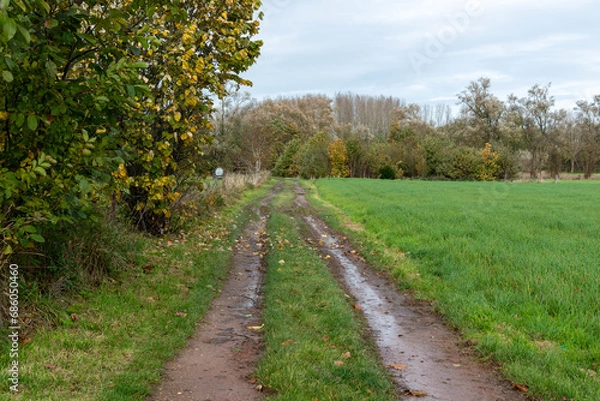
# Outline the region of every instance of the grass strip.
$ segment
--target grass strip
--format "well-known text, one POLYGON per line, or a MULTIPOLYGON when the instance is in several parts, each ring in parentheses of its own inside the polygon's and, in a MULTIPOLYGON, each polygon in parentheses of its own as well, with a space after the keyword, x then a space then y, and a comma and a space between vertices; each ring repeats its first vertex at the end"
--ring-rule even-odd
POLYGON ((435 300, 440 312, 470 340, 483 355, 500 363, 506 376, 514 382, 528 385, 531 396, 546 400, 600 400, 600 288, 599 261, 600 214, 597 206, 600 182, 563 182, 559 184, 519 183, 471 183, 404 181, 387 182, 371 180, 317 180, 315 185, 322 200, 333 205, 323 216, 333 227, 342 228, 363 248, 362 253, 370 263, 386 267, 398 280, 399 286, 412 289, 417 297, 435 300))
POLYGON ((264 315, 266 352, 257 369, 257 375, 262 384, 277 394, 269 399, 280 401, 342 400, 346 401, 391 400, 396 399, 393 387, 386 372, 379 364, 372 347, 360 336, 364 328, 356 319, 344 293, 329 272, 326 265, 316 252, 300 240, 301 236, 295 220, 284 213, 275 212, 270 219, 269 226, 271 250, 267 258, 268 267, 265 289, 265 304, 264 315))
MULTIPOLYGON (((94 400, 113 401, 145 400, 152 390, 152 384, 160 381, 163 363, 176 355, 196 329, 196 322, 203 317, 211 302, 218 294, 232 264, 232 245, 254 213, 250 213, 250 204, 255 207, 268 188, 263 188, 246 192, 241 201, 175 238, 153 239, 140 236, 141 248, 136 265, 126 270, 118 279, 106 282, 98 289, 81 297, 81 303, 70 306, 62 325, 51 330, 38 332, 31 342, 22 347, 20 358, 20 393, 9 394, 8 385, 3 385, 0 391, 0 400, 79 401, 94 400)), ((0 357, 1 366, 9 366, 8 353, 3 353, 0 357)), ((9 383, 5 368, 1 375, 2 383, 9 383)))

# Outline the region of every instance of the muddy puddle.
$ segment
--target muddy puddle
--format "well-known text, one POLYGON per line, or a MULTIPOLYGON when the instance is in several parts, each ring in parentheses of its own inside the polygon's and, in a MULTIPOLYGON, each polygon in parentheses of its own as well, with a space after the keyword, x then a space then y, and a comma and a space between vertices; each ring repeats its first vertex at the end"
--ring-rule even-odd
MULTIPOLYGON (((460 340, 456 333, 446 327, 441 319, 430 306, 416 302, 412 297, 401 293, 385 278, 367 266, 362 258, 343 237, 336 236, 324 223, 313 215, 304 215, 303 219, 311 229, 314 243, 318 243, 320 251, 329 255, 328 259, 333 270, 350 296, 354 298, 357 308, 361 310, 370 328, 372 336, 379 350, 382 363, 387 367, 397 383, 403 399, 458 401, 522 401, 528 399, 509 383, 503 382, 498 378, 491 367, 478 362, 470 351, 458 345, 460 340)), ((310 208, 304 197, 302 189, 297 189, 296 207, 303 211, 310 208)))
POLYGON ((258 217, 245 228, 234 249, 234 266, 220 296, 213 301, 211 308, 199 326, 197 332, 176 358, 166 364, 163 380, 155 389, 154 394, 146 401, 245 401, 260 400, 262 396, 252 378, 255 364, 262 350, 262 338, 257 329, 261 324, 261 311, 263 271, 262 262, 264 251, 263 235, 266 228, 268 206, 273 196, 263 201, 257 212, 258 217))

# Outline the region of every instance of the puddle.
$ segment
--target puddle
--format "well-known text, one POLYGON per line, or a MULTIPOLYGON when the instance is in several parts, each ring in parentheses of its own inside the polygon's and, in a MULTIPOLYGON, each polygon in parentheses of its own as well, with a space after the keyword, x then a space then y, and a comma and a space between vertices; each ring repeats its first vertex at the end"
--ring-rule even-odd
MULTIPOLYGON (((459 339, 456 333, 446 327, 440 317, 431 311, 430 306, 420 306, 409 296, 401 294, 391 283, 367 266, 359 256, 351 252, 351 245, 332 236, 331 231, 324 222, 313 216, 303 216, 304 221, 308 224, 321 244, 321 250, 331 255, 330 264, 348 292, 362 310, 380 354, 382 363, 387 367, 405 395, 402 399, 457 401, 522 401, 527 399, 508 383, 500 381, 490 367, 480 363, 466 350, 458 345, 459 339)), ((306 206, 306 201, 300 193, 296 203, 300 206, 306 206)))

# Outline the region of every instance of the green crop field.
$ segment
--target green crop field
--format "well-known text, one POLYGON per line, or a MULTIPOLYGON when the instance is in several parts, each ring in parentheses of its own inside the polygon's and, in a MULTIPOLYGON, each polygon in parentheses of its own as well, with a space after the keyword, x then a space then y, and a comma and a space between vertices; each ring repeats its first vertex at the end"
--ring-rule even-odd
POLYGON ((449 323, 460 329, 465 339, 469 339, 485 357, 497 361, 510 381, 527 385, 531 396, 548 400, 600 400, 600 182, 525 183, 497 183, 341 180, 316 180, 317 198, 333 205, 352 222, 354 240, 363 242, 372 261, 386 266, 398 280, 400 287, 413 289, 416 296, 433 300, 449 323))

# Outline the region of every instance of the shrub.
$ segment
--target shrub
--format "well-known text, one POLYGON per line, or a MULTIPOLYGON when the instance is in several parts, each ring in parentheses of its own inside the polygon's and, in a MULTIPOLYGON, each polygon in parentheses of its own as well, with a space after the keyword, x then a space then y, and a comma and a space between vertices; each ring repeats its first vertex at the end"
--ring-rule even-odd
POLYGON ((392 180, 396 179, 396 172, 394 168, 388 165, 386 165, 379 170, 379 178, 381 179, 385 179, 392 180))

